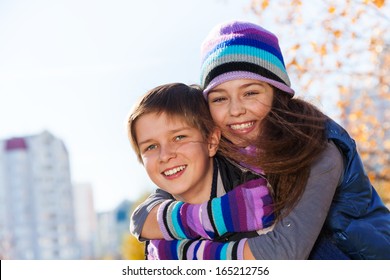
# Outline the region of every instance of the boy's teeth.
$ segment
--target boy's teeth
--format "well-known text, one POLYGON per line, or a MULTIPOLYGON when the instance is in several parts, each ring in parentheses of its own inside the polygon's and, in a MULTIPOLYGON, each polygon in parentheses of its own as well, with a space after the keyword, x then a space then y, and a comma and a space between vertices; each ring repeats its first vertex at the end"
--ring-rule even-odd
POLYGON ((176 174, 176 173, 181 171, 185 169, 187 167, 183 165, 184 166, 180 166, 169 170, 164 172, 164 175, 169 176, 176 174))
POLYGON ((245 129, 250 127, 253 126, 254 122, 247 122, 249 123, 238 124, 230 125, 230 127, 234 130, 245 129))

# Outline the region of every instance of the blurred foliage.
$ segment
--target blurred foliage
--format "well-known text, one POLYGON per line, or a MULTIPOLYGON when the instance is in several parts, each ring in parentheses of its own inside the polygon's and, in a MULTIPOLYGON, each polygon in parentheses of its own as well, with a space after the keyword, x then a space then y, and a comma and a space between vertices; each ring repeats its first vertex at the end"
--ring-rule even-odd
POLYGON ((128 234, 124 236, 122 246, 122 251, 121 249, 122 255, 122 259, 129 260, 143 260, 145 259, 144 250, 145 250, 144 243, 137 240, 138 239, 133 236, 134 235, 128 234))
POLYGON ((390 5, 389 1, 359 0, 346 0, 342 1, 330 0, 251 0, 250 4, 251 10, 259 17, 259 23, 277 34, 293 86, 298 95, 305 96, 311 95, 324 105, 327 101, 338 110, 339 120, 357 142, 358 149, 370 178, 377 182, 390 182, 390 43, 390 5))
POLYGON ((388 181, 375 181, 373 184, 381 197, 389 209, 390 209, 390 182, 388 181))

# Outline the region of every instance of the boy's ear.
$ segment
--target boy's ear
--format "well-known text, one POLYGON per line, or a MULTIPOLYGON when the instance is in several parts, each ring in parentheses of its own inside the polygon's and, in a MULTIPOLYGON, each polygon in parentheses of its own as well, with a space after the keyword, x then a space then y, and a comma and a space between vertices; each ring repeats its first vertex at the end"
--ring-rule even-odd
POLYGON ((215 128, 214 130, 209 137, 208 145, 209 155, 211 157, 212 157, 216 154, 220 140, 221 136, 221 132, 220 128, 215 128))

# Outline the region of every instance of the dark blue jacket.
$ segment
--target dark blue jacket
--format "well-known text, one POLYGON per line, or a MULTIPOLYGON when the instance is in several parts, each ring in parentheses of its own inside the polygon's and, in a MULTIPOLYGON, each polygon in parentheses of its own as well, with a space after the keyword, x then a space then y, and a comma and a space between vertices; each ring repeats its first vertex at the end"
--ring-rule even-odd
POLYGON ((390 214, 389 209, 385 206, 370 182, 356 148, 355 142, 342 127, 330 119, 327 124, 327 137, 335 143, 342 153, 344 158, 344 174, 342 182, 337 188, 325 225, 324 229, 328 231, 337 246, 350 256, 353 259, 390 259, 390 214))

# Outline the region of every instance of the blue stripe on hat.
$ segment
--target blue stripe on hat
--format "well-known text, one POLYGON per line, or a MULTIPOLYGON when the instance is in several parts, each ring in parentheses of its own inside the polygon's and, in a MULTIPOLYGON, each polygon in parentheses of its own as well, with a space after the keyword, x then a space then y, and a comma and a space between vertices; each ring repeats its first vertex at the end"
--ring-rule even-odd
MULTIPOLYGON (((212 54, 205 60, 201 69, 201 74, 207 73, 212 69, 206 69, 209 68, 215 67, 223 63, 223 58, 229 55, 234 55, 232 54, 241 55, 248 58, 253 57, 254 59, 253 63, 264 66, 264 61, 266 61, 278 68, 285 76, 288 80, 288 76, 286 71, 285 66, 282 61, 281 61, 275 56, 273 54, 261 49, 249 46, 237 45, 233 45, 226 48, 221 49, 217 50, 212 54), (264 60, 259 62, 258 59, 264 60), (218 63, 219 60, 222 63, 218 63)), ((228 62, 242 62, 238 60, 232 61, 225 61, 228 62)), ((205 78, 203 75, 201 79, 202 82, 205 78)), ((270 71, 273 69, 269 69, 270 71)))
POLYGON ((224 41, 215 46, 215 47, 204 56, 205 58, 209 56, 209 55, 217 50, 222 48, 222 49, 227 47, 237 45, 250 46, 256 48, 261 49, 269 53, 271 53, 279 59, 282 63, 284 66, 284 61, 280 51, 279 49, 274 47, 271 45, 255 39, 247 38, 243 37, 239 37, 237 38, 233 38, 229 40, 224 41))

